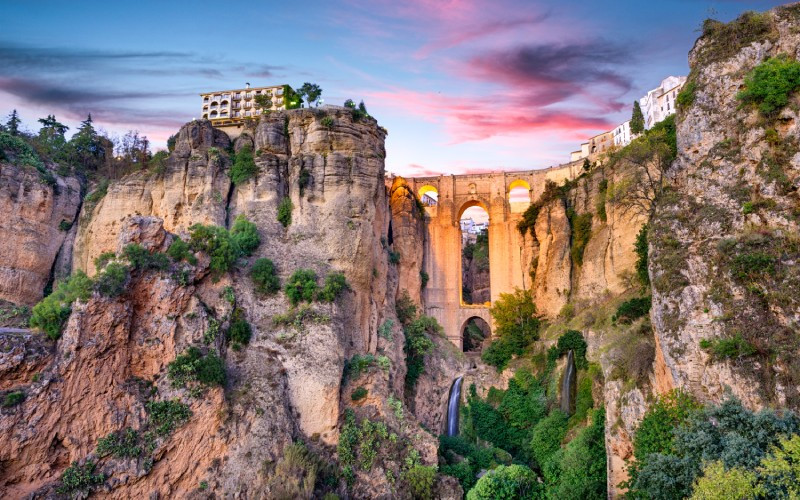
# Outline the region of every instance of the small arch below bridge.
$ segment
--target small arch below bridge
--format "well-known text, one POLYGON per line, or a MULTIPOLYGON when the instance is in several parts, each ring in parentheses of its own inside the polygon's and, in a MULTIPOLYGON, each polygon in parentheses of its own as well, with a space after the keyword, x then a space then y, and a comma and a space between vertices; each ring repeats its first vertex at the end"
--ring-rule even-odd
POLYGON ((431 185, 424 185, 418 189, 418 195, 420 200, 424 206, 436 206, 438 203, 438 189, 431 185))
POLYGON ((481 352, 487 339, 491 338, 491 328, 488 322, 479 316, 471 316, 464 324, 461 329, 462 345, 463 352, 481 352))
POLYGON ((518 178, 509 184, 507 195, 511 213, 523 213, 532 202, 532 193, 530 184, 526 181, 518 178))
POLYGON ((459 328, 456 332, 446 331, 446 335, 460 348, 464 351, 464 332, 470 320, 479 319, 488 327, 486 339, 491 338, 493 334, 491 316, 489 312, 489 307, 479 306, 459 307, 456 324, 459 328))

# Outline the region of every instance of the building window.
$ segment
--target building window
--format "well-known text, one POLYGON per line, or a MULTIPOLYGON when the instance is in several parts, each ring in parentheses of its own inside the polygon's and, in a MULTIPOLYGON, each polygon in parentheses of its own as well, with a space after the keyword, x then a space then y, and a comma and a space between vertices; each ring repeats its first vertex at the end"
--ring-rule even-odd
POLYGON ((247 117, 251 116, 251 112, 250 111, 246 111, 245 114, 246 118, 247 117))
POLYGON ((234 99, 241 99, 241 94, 239 93, 235 93, 234 95, 234 99))

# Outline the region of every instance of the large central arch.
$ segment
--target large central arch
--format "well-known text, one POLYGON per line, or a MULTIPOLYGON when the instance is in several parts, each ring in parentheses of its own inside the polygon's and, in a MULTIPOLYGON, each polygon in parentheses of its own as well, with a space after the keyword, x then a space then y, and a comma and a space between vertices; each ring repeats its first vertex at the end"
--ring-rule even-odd
POLYGON ((461 233, 459 221, 463 211, 472 206, 482 206, 489 216, 490 295, 492 304, 502 293, 511 293, 516 288, 530 288, 531 284, 526 262, 522 259, 523 239, 516 227, 527 203, 512 205, 508 198, 511 190, 521 187, 528 189, 531 201, 538 199, 544 190, 545 182, 551 180, 559 184, 577 177, 582 171, 582 162, 575 162, 548 169, 527 171, 411 178, 407 180, 413 191, 419 196, 436 192, 436 204, 425 204, 427 233, 424 250, 424 269, 430 279, 423 292, 426 314, 435 317, 444 328, 445 334, 457 347, 462 347, 462 326, 471 317, 477 316, 486 321, 494 333, 494 325, 486 305, 465 305, 461 303, 461 233))

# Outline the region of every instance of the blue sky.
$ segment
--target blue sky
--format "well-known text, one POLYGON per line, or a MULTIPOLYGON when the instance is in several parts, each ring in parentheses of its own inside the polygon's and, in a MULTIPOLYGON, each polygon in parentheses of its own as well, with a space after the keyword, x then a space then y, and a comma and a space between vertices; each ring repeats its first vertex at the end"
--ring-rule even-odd
POLYGON ((387 0, 327 2, 168 2, 0 1, 0 18, 6 20, 0 36, 0 116, 16 108, 29 128, 36 129, 35 120, 50 113, 73 128, 90 111, 100 127, 115 136, 133 128, 150 137, 158 148, 185 122, 200 114, 199 92, 241 87, 248 80, 253 86, 286 83, 297 87, 307 80, 321 85, 325 102, 340 105, 345 99, 364 100, 370 113, 387 129, 387 170, 406 175, 542 168, 564 162, 584 138, 608 129, 628 118, 632 101, 670 74, 688 74, 687 54, 696 39, 701 21, 710 16, 727 22, 745 10, 765 10, 784 2, 768 1, 579 1, 387 0))

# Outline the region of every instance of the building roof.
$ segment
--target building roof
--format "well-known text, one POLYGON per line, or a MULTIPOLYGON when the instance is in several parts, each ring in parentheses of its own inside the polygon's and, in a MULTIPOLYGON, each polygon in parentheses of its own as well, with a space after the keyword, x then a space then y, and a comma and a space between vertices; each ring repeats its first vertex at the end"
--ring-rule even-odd
POLYGON ((228 92, 239 92, 251 90, 255 90, 267 88, 275 88, 289 86, 286 84, 280 84, 276 85, 258 86, 253 87, 237 89, 225 90, 220 90, 208 92, 204 92, 197 95, 202 96, 207 95, 228 92))

